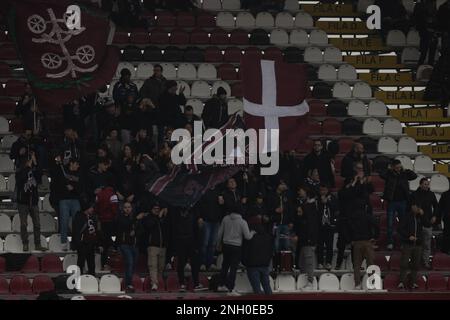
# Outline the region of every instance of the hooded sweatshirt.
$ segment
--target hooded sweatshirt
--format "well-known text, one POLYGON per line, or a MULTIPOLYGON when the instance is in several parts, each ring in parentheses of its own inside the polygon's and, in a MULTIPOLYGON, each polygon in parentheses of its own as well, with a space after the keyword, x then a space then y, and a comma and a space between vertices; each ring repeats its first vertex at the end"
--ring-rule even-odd
POLYGON ((223 240, 223 243, 227 245, 238 246, 242 246, 243 237, 244 238, 249 241, 253 236, 255 232, 249 230, 247 222, 243 219, 241 215, 237 213, 231 213, 223 218, 222 222, 219 229, 218 238, 219 240, 223 240))

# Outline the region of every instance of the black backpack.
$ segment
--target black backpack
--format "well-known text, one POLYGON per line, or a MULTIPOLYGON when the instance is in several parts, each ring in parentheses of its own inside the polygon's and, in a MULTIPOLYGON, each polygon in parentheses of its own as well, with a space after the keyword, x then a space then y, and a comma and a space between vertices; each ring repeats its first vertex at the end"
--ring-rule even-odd
POLYGON ((343 121, 342 130, 344 134, 351 135, 361 135, 362 133, 362 126, 363 126, 362 122, 359 121, 353 118, 349 118, 343 121))
POLYGON ((319 99, 331 99, 332 97, 332 90, 331 86, 324 82, 319 82, 315 84, 314 87, 312 94, 314 98, 319 99))
POLYGON ((268 33, 263 29, 254 29, 251 33, 249 40, 249 44, 256 45, 269 45, 270 43, 270 41, 268 33))

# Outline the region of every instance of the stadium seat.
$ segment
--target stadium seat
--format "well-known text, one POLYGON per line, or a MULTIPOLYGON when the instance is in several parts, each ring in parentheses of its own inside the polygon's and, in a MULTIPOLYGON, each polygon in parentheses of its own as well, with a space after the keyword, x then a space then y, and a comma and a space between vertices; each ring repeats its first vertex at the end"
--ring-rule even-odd
POLYGON ((340 281, 340 290, 344 291, 348 291, 355 290, 354 274, 350 273, 346 273, 342 275, 340 281))
POLYGON ((401 153, 417 153, 418 148, 417 143, 413 138, 409 137, 401 137, 398 144, 398 152, 401 153))
POLYGON ((234 66, 230 64, 223 64, 218 67, 218 78, 222 79, 223 80, 237 80, 238 76, 238 75, 234 66))
POLYGON ((410 191, 416 191, 418 189, 420 182, 421 179, 425 177, 424 175, 418 174, 416 179, 409 181, 409 185, 410 191))
POLYGON ((225 49, 224 56, 224 61, 227 62, 240 62, 240 60, 242 56, 242 50, 236 47, 229 47, 225 49))
POLYGON ((42 257, 41 262, 41 268, 42 272, 47 273, 60 273, 64 272, 63 268, 63 264, 61 260, 58 256, 51 254, 47 254, 42 257))
POLYGON ((199 66, 197 72, 197 76, 199 79, 212 80, 217 79, 217 71, 213 64, 202 64, 200 65, 199 66))
MULTIPOLYGON (((4 192, 7 191, 7 183, 5 177, 2 175, 0 175, 0 192, 4 192)), ((0 227, 1 229, 1 225, 0 227)))
POLYGON ((382 209, 383 207, 383 203, 380 196, 372 193, 370 196, 370 202, 373 209, 382 209))
POLYGON ((251 31, 249 40, 249 44, 253 45, 257 45, 259 46, 264 45, 268 45, 270 44, 270 40, 269 35, 264 29, 255 29, 251 31))
POLYGON ((287 32, 285 30, 281 29, 275 29, 271 31, 270 36, 270 43, 275 45, 284 46, 288 45, 289 41, 289 36, 287 32))
POLYGON ((116 78, 119 79, 121 75, 121 70, 124 69, 128 69, 131 73, 131 78, 134 78, 135 76, 135 68, 133 64, 129 62, 120 62, 117 67, 115 75, 116 78))
POLYGON ((12 225, 10 217, 8 215, 1 213, 0 214, 0 233, 10 233, 12 230, 12 225))
POLYGON ((338 79, 340 80, 349 81, 353 81, 357 80, 357 74, 356 70, 352 65, 346 64, 341 66, 340 66, 338 70, 338 79))
POLYGON ((55 287, 54 283, 50 277, 46 275, 38 275, 34 277, 32 285, 32 290, 34 294, 39 294, 43 292, 47 292, 52 291, 56 288, 55 287))
POLYGON ((417 70, 416 79, 418 81, 427 82, 432 79, 431 78, 433 71, 433 66, 427 65, 420 65, 417 70))
POLYGON ((130 39, 129 38, 128 32, 120 30, 116 30, 116 31, 114 34, 113 43, 116 44, 122 44, 120 45, 128 44, 130 39))
POLYGON ((325 135, 339 135, 342 133, 342 129, 341 124, 338 120, 331 118, 324 120, 323 123, 323 128, 322 128, 324 136, 325 135))
POLYGON ((330 273, 325 273, 320 276, 318 284, 318 289, 321 291, 339 291, 339 280, 334 274, 330 273))
POLYGON ((440 292, 449 290, 448 289, 447 282, 445 278, 442 274, 438 273, 430 273, 427 278, 427 283, 426 283, 428 291, 440 292))
POLYGON ((185 60, 183 50, 175 46, 168 46, 167 48, 166 46, 164 53, 164 57, 163 59, 167 62, 176 62, 185 60))
POLYGON ((397 153, 397 143, 393 138, 389 137, 383 137, 379 139, 378 146, 378 152, 383 153, 397 153))
POLYGON ((256 15, 255 24, 255 26, 258 28, 273 28, 275 24, 274 19, 274 18, 271 13, 267 12, 261 12, 256 15))
POLYGON ((121 291, 121 286, 119 278, 117 276, 110 274, 106 275, 103 275, 100 280, 99 287, 99 291, 102 293, 120 293, 121 291))
POLYGON ((350 138, 342 138, 338 140, 339 146, 339 153, 345 153, 350 152, 353 146, 354 142, 354 140, 350 138))
MULTIPOLYGON (((12 221, 12 231, 15 232, 20 232, 20 217, 18 213, 14 215, 12 221)), ((32 232, 33 230, 33 224, 32 219, 30 215, 27 215, 27 232, 32 232)))
POLYGON ((318 78, 321 80, 330 81, 337 80, 337 73, 335 67, 332 65, 326 64, 324 64, 320 66, 318 73, 318 78))
POLYGON ((241 4, 240 0, 225 0, 227 1, 222 1, 222 9, 225 10, 229 10, 233 11, 236 10, 240 10, 241 6, 241 4))
POLYGON ((289 37, 289 43, 292 45, 299 46, 303 47, 308 46, 309 42, 309 37, 306 31, 302 29, 295 29, 291 31, 289 37))
MULTIPOLYGON (((297 290, 304 290, 303 288, 307 285, 308 281, 308 278, 306 274, 300 274, 297 279, 297 290)), ((317 291, 318 289, 318 283, 316 277, 314 277, 313 282, 313 287, 312 291, 317 291)))
POLYGON ((383 273, 389 269, 388 262, 385 257, 384 253, 376 253, 375 256, 374 261, 374 265, 377 265, 383 273))
POLYGON ((209 98, 211 95, 211 90, 210 86, 207 82, 203 81, 196 81, 192 84, 191 91, 191 96, 195 97, 204 98, 209 98))
POLYGON ((197 71, 194 65, 185 63, 178 65, 177 76, 177 78, 182 79, 196 79, 197 77, 197 71))
POLYGON ((285 0, 284 3, 284 10, 295 12, 299 11, 299 4, 298 0, 285 0))
POLYGON ((342 53, 340 49, 333 47, 329 47, 325 49, 323 58, 325 62, 332 63, 338 63, 342 62, 342 53))
POLYGON ((387 36, 386 40, 386 44, 389 46, 394 47, 398 47, 405 46, 406 44, 406 39, 405 35, 402 31, 398 30, 390 30, 387 36))
POLYGON ((49 251, 52 252, 63 252, 63 250, 61 240, 61 235, 59 234, 52 234, 49 239, 49 251))
POLYGON ((340 100, 333 100, 329 102, 327 108, 327 113, 329 116, 338 117, 346 117, 347 115, 347 104, 344 102, 340 100))
POLYGON ((419 172, 433 172, 434 170, 434 163, 430 157, 422 155, 420 155, 416 157, 414 163, 414 171, 419 172))
MULTIPOLYGON (((30 234, 28 237, 29 247, 30 251, 35 251, 35 247, 34 234, 30 234)), ((42 235, 40 235, 40 245, 45 248, 48 248, 48 246, 46 238, 42 235)))
POLYGON ((2 111, 2 113, 3 115, 8 114, 14 114, 16 107, 16 103, 14 100, 6 98, 2 98, 1 100, 0 98, 0 108, 2 111))
POLYGON ((322 82, 320 82, 315 84, 312 92, 312 96, 317 99, 331 99, 332 97, 332 89, 330 85, 326 83, 322 82))
POLYGON ((9 283, 7 281, 4 277, 0 276, 0 295, 8 295, 9 293, 9 283))
POLYGON ((387 114, 387 108, 385 104, 381 101, 377 100, 373 100, 369 103, 368 108, 368 115, 371 116, 386 116, 387 114))
POLYGON ((396 291, 399 289, 397 288, 400 281, 399 274, 397 273, 388 273, 383 280, 383 286, 385 290, 392 291, 396 291))
POLYGON ((373 118, 369 118, 364 121, 363 128, 363 133, 369 135, 381 135, 382 133, 382 127, 381 122, 377 119, 373 118))
POLYGON ((401 57, 402 64, 412 64, 416 65, 418 62, 420 55, 419 49, 411 47, 408 47, 403 49, 401 57))
POLYGON ((57 224, 54 218, 51 214, 47 213, 43 212, 45 213, 40 213, 40 222, 41 232, 46 233, 52 233, 57 231, 57 224))
POLYGON ((135 46, 127 46, 124 50, 122 56, 122 60, 125 61, 140 61, 143 59, 143 55, 142 54, 141 49, 135 46))
POLYGON ((217 15, 216 19, 216 23, 218 27, 227 28, 234 28, 235 26, 235 22, 233 14, 229 12, 219 12, 217 15))
POLYGON ((307 125, 308 130, 307 128, 309 134, 314 135, 320 135, 322 132, 322 127, 319 121, 313 120, 314 119, 309 119, 307 125))
POLYGON ((0 117, 0 133, 9 133, 10 131, 9 123, 7 119, 1 116, 0 117))
POLYGON ((400 269, 400 264, 401 254, 397 252, 393 252, 391 256, 390 255, 389 264, 389 269, 392 271, 399 271, 400 269))
POLYGON ((279 292, 295 292, 296 290, 296 282, 294 277, 290 274, 280 274, 276 277, 275 282, 275 290, 279 292))
MULTIPOLYGON (((54 210, 50 202, 50 194, 46 194, 44 197, 42 204, 42 211, 47 212, 54 212, 54 210)), ((138 87, 139 89, 139 86, 138 87)))
POLYGON ((433 270, 438 271, 450 271, 450 257, 448 254, 440 253, 435 253, 433 257, 432 264, 433 270))
POLYGON ((420 43, 420 36, 417 30, 416 30, 413 29, 408 32, 406 40, 406 43, 408 46, 419 47, 420 43))
POLYGON ((145 63, 140 63, 137 68, 136 74, 136 78, 141 79, 146 79, 153 75, 153 66, 151 63, 143 62, 145 63))
POLYGON ((186 105, 189 105, 193 107, 194 114, 200 116, 202 113, 204 105, 202 101, 197 99, 191 99, 187 101, 186 105))
POLYGON ((333 88, 333 97, 336 98, 341 98, 346 99, 351 98, 352 95, 351 86, 344 82, 339 82, 335 84, 333 88))
POLYGON ((430 189, 432 192, 443 193, 449 190, 449 182, 447 177, 443 175, 440 174, 436 174, 431 177, 430 188, 430 189))
POLYGON ((176 18, 176 23, 178 27, 189 28, 195 27, 196 25, 196 20, 194 15, 190 12, 179 12, 176 18))
POLYGON ((312 16, 309 14, 304 12, 300 12, 296 14, 295 21, 295 27, 302 28, 311 28, 314 26, 314 22, 312 16))
POLYGON ((5 239, 4 246, 4 250, 5 252, 18 253, 22 253, 23 251, 23 247, 21 238, 19 234, 8 234, 5 239))
POLYGON ((246 273, 244 272, 238 272, 236 275, 235 286, 235 290, 240 293, 251 293, 254 291, 253 290, 249 281, 246 273))
POLYGON ((210 43, 210 39, 207 32, 201 29, 196 29, 190 32, 190 43, 196 45, 205 45, 210 43))
POLYGON ((184 53, 184 61, 189 62, 204 62, 204 50, 197 47, 187 47, 184 53))
POLYGON ((205 10, 214 11, 218 11, 222 9, 222 5, 220 0, 203 0, 202 7, 205 10))
POLYGON ((17 60, 18 58, 18 57, 17 53, 13 44, 5 44, 0 46, 0 60, 17 60))
POLYGON ((328 37, 326 33, 322 30, 316 29, 318 30, 312 30, 310 34, 309 42, 311 45, 324 46, 328 44, 328 37))
POLYGON ((162 53, 161 49, 157 47, 153 46, 149 46, 144 49, 144 54, 143 52, 142 59, 145 61, 161 61, 164 59, 162 53))
POLYGON ((243 104, 241 100, 237 99, 230 99, 228 102, 228 112, 230 115, 235 113, 238 112, 242 115, 243 111, 243 104))
POLYGON ((150 43, 150 38, 149 33, 147 30, 143 29, 134 29, 133 32, 131 32, 129 40, 130 43, 135 44, 146 44, 150 43))
POLYGON ((215 81, 212 86, 211 92, 213 93, 211 94, 216 94, 218 88, 220 87, 224 88, 227 93, 228 98, 229 97, 232 96, 231 91, 232 91, 228 83, 224 81, 215 81))
POLYGON ((383 134, 388 135, 401 135, 403 132, 402 124, 398 120, 393 118, 388 118, 390 119, 386 119, 383 125, 383 134))
POLYGON ((236 27, 239 28, 251 29, 255 27, 255 23, 256 23, 254 16, 251 13, 247 12, 239 12, 236 17, 236 27))
POLYGON ((207 12, 202 12, 197 15, 197 26, 203 28, 212 28, 216 26, 215 16, 207 12))
POLYGON ((304 60, 305 62, 314 63, 320 63, 323 61, 324 61, 322 52, 319 48, 315 47, 307 47, 304 53, 304 60))
POLYGON ((396 159, 401 161, 401 163, 404 169, 414 170, 414 166, 410 157, 402 155, 398 156, 397 155, 396 159))
POLYGON ((288 63, 302 63, 304 59, 303 57, 303 53, 299 48, 293 47, 289 47, 284 50, 284 61, 288 63))
POLYGON ((162 11, 164 12, 158 12, 157 16, 156 25, 159 27, 174 27, 176 24, 176 17, 173 13, 166 11, 162 11))
POLYGON ((281 12, 277 14, 275 20, 275 26, 281 28, 285 29, 289 29, 294 27, 294 20, 292 16, 289 12, 281 12))
POLYGON ((229 40, 230 44, 235 45, 245 45, 249 43, 249 37, 248 33, 243 30, 239 29, 236 29, 231 32, 229 40))
POLYGON ((2 172, 13 172, 14 170, 14 164, 12 160, 10 159, 8 155, 3 154, 1 155, 0 156, 0 167, 2 172))
POLYGON ((97 293, 99 292, 99 288, 97 279, 93 276, 84 274, 85 275, 81 275, 80 280, 81 284, 80 285, 80 292, 84 294, 90 294, 97 293))
POLYGON ((323 102, 319 100, 309 100, 308 103, 310 108, 309 115, 319 117, 326 116, 326 112, 327 110, 323 102))
POLYGON ((40 272, 39 261, 36 255, 30 255, 23 266, 22 265, 21 272, 24 273, 38 273, 40 272))
POLYGON ((0 77, 3 78, 7 78, 11 77, 12 73, 11 72, 11 68, 8 63, 0 62, 0 77))
MULTIPOLYGON (((214 63, 219 63, 223 61, 224 57, 221 51, 216 47, 207 47, 205 51, 205 62, 214 63)), ((211 43, 212 41, 212 35, 211 37, 211 43)))
POLYGON ((161 64, 161 65, 163 69, 163 76, 168 79, 176 79, 177 75, 177 73, 176 69, 174 65, 170 63, 165 63, 161 64))
POLYGON ((367 116, 367 108, 365 104, 362 101, 358 100, 351 100, 348 105, 348 115, 357 117, 358 116, 367 116))
POLYGON ((189 84, 187 82, 178 80, 177 83, 178 87, 177 92, 177 94, 180 94, 180 91, 183 86, 185 88, 184 95, 187 97, 191 96, 191 90, 189 84))
POLYGON ((363 82, 358 82, 356 83, 355 83, 353 88, 353 92, 352 94, 354 98, 363 99, 368 99, 372 97, 372 90, 370 86, 367 83, 363 82))
POLYGON ((22 275, 16 275, 11 278, 9 286, 11 294, 16 295, 28 295, 32 294, 32 289, 31 284, 29 280, 26 276, 22 275))
POLYGON ((283 58, 283 54, 281 50, 277 47, 269 47, 264 50, 264 59, 271 60, 282 60, 283 58))
POLYGON ((67 269, 67 268, 72 265, 77 265, 77 254, 73 253, 69 254, 67 254, 64 256, 63 263, 63 269, 65 273, 67 269))
POLYGON ((155 44, 165 44, 169 43, 169 35, 167 31, 158 29, 153 29, 150 36, 150 43, 155 44))
POLYGON ((231 87, 231 96, 238 98, 241 98, 243 95, 242 83, 240 82, 236 82, 238 83, 234 83, 231 87))

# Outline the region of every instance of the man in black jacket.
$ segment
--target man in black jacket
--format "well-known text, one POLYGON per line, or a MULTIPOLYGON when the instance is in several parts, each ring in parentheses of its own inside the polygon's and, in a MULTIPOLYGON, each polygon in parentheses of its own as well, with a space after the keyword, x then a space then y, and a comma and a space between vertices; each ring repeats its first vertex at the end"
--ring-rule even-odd
POLYGON ((163 67, 157 63, 153 68, 153 75, 147 79, 145 81, 139 92, 140 98, 145 98, 150 99, 153 104, 158 108, 159 99, 161 95, 164 91, 167 80, 163 75, 163 67))
POLYGON ((403 168, 400 160, 395 159, 389 167, 387 171, 380 173, 380 177, 385 180, 385 186, 383 196, 384 199, 387 203, 387 239, 388 243, 387 250, 393 250, 393 222, 398 213, 400 221, 405 214, 406 207, 409 196, 409 181, 416 179, 417 175, 413 171, 403 168))
POLYGON ((429 270, 431 266, 429 260, 431 253, 431 245, 433 226, 438 220, 439 215, 438 210, 438 203, 436 197, 434 193, 430 191, 430 182, 428 178, 421 178, 419 188, 411 194, 411 204, 416 206, 424 211, 424 214, 422 218, 423 222, 423 226, 422 230, 423 234, 422 236, 423 254, 422 258, 424 265, 429 270))
POLYGON ((441 250, 445 253, 450 254, 450 190, 443 193, 439 201, 439 220, 443 222, 444 223, 443 236, 443 241, 441 250))
POLYGON ((329 154, 323 150, 323 143, 319 140, 315 140, 313 146, 313 151, 306 156, 304 160, 304 176, 308 176, 310 172, 314 169, 318 170, 321 182, 326 184, 330 186, 330 187, 334 187, 335 183, 334 175, 331 163, 331 158, 329 154))
POLYGON ((206 102, 201 116, 203 120, 206 129, 213 128, 217 129, 223 126, 228 120, 228 113, 227 94, 224 88, 219 87, 216 94, 210 99, 206 102))
POLYGON ((333 256, 333 247, 335 230, 338 212, 338 204, 334 196, 329 193, 327 186, 322 184, 320 187, 318 203, 319 215, 320 215, 319 222, 319 232, 317 252, 318 269, 324 269, 331 270, 332 268, 331 264, 333 256), (324 264, 324 250, 326 254, 325 267, 324 264))
POLYGON ((398 286, 399 289, 404 289, 408 269, 411 269, 412 289, 418 289, 417 280, 417 272, 420 266, 422 251, 423 220, 424 210, 415 205, 412 205, 407 215, 400 221, 399 232, 402 244, 402 252, 400 266, 400 282, 398 286))
POLYGON ((342 161, 341 166, 341 176, 344 178, 353 178, 355 174, 354 167, 356 162, 361 162, 363 166, 364 174, 366 176, 371 176, 371 167, 370 162, 367 157, 364 153, 364 146, 361 142, 356 142, 353 146, 352 151, 346 154, 342 161))
POLYGON ((225 215, 226 214, 237 212, 242 214, 244 211, 244 207, 247 201, 247 198, 242 196, 238 188, 237 183, 235 178, 230 178, 227 182, 227 189, 223 192, 222 196, 219 196, 219 204, 223 205, 225 215))
MULTIPOLYGON (((159 103, 159 109, 160 123, 162 127, 168 127, 179 128, 183 126, 183 115, 180 107, 186 105, 186 99, 184 93, 185 88, 181 87, 178 95, 177 92, 178 85, 176 81, 171 80, 166 82, 166 89, 164 93, 160 96, 159 103)), ((162 134, 165 131, 161 131, 162 134)))
POLYGON ((271 235, 265 231, 263 226, 260 224, 256 224, 253 228, 256 232, 253 236, 253 238, 244 242, 243 249, 243 263, 246 267, 247 275, 255 294, 261 294, 261 285, 265 294, 268 295, 273 294, 270 286, 269 269, 270 262, 273 256, 273 239, 271 235))

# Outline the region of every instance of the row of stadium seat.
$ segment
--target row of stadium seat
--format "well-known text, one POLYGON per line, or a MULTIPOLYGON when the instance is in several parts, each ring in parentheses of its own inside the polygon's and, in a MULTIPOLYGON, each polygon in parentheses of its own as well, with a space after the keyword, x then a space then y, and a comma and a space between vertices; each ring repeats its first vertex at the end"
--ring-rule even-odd
MULTIPOLYGON (((11 233, 6 236, 4 242, 0 241, 0 252, 19 253, 23 253, 23 246, 20 234, 11 233)), ((51 234, 48 240, 41 234, 41 246, 49 249, 49 252, 56 253, 61 253, 65 252, 62 246, 60 234, 51 234)), ((30 234, 28 237, 30 249, 30 251, 34 251, 34 235, 30 234)))
POLYGON ((240 12, 234 15, 232 12, 219 12, 216 17, 216 22, 217 26, 225 28, 242 28, 247 29, 262 28, 266 29, 277 28, 289 29, 296 28, 313 28, 314 24, 314 21, 310 14, 303 12, 299 12, 294 16, 289 12, 279 12, 275 16, 268 12, 260 12, 255 16, 248 12, 240 12))
MULTIPOLYGON (((0 233, 20 232, 21 228, 20 223, 20 219, 19 214, 15 214, 11 220, 10 216, 0 212, 0 233)), ((44 212, 39 214, 40 224, 40 228, 41 232, 46 233, 52 233, 57 232, 57 222, 53 216, 48 213, 44 212)), ((27 232, 33 232, 33 223, 31 218, 32 217, 28 215, 27 221, 28 219, 27 232)))

